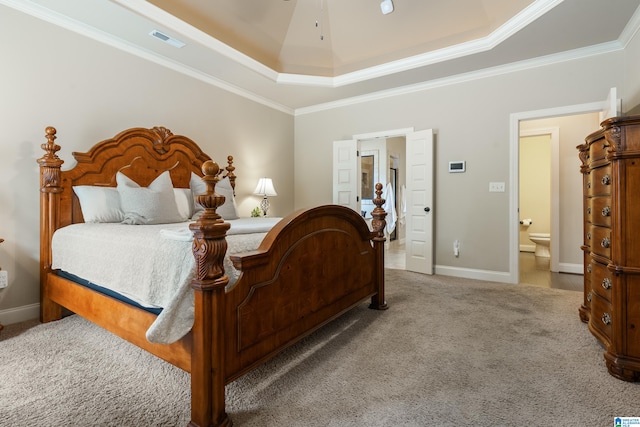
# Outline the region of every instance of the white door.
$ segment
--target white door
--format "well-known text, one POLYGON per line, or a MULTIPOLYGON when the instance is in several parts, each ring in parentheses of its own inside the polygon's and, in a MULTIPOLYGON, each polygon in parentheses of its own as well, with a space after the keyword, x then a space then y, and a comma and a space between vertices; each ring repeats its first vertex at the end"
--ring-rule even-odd
POLYGON ((406 134, 406 156, 407 170, 406 201, 407 205, 406 220, 406 270, 427 274, 433 274, 433 141, 433 131, 430 129, 406 134))
POLYGON ((359 181, 358 179, 360 164, 358 160, 358 148, 357 140, 343 140, 341 141, 334 141, 333 146, 333 203, 354 209, 356 212, 360 212, 359 181))

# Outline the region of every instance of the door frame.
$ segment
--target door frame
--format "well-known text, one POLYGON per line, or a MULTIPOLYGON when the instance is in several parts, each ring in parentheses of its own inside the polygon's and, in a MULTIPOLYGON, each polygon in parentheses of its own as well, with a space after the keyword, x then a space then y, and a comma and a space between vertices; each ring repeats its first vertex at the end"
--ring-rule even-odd
POLYGON ((519 155, 520 121, 532 120, 562 116, 566 116, 605 111, 608 107, 607 101, 595 102, 514 113, 510 113, 510 176, 509 207, 510 211, 509 222, 509 272, 508 283, 519 284, 519 213, 518 209, 519 205, 519 155))

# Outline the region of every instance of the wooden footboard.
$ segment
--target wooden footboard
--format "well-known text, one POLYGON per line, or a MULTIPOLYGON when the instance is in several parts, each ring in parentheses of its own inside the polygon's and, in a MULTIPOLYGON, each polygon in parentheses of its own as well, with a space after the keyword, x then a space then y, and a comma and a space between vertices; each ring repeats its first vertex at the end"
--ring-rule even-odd
MULTIPOLYGON (((255 252, 231 256, 235 267, 242 272, 234 286, 229 287, 222 265, 226 244, 224 238, 227 228, 207 226, 205 217, 191 226, 195 236, 193 249, 199 268, 194 282, 196 319, 192 333, 193 342, 192 363, 192 418, 190 426, 229 425, 231 421, 225 411, 225 385, 269 359, 364 300, 371 298, 370 308, 382 310, 387 309, 384 293, 384 233, 386 212, 382 209, 382 185, 377 183, 372 232, 361 216, 349 208, 331 205, 302 210, 286 217, 271 230, 255 252)), ((217 165, 207 169, 206 163, 203 169, 209 194, 201 196, 210 218, 215 219, 215 206, 220 201, 212 196, 215 182, 210 176, 216 173, 217 165)))
MULTIPOLYGON (((98 144, 87 153, 74 153, 79 166, 67 171, 61 171, 62 160, 57 157, 56 129, 46 128, 45 155, 39 159, 41 183, 41 321, 59 320, 62 306, 68 308, 142 348, 191 373, 191 426, 228 426, 231 421, 225 410, 225 385, 274 356, 284 349, 356 305, 370 298, 370 308, 382 310, 387 308, 384 296, 384 231, 386 214, 383 209, 382 185, 377 183, 371 231, 359 213, 344 207, 331 205, 302 210, 286 217, 269 232, 257 251, 232 256, 233 263, 241 272, 239 279, 231 287, 223 267, 223 259, 227 250, 226 233, 230 226, 215 212, 224 202, 224 197, 217 194, 214 189, 224 171, 187 138, 174 135, 166 128, 131 129, 98 144), (115 172, 135 162, 136 167, 127 169, 137 173, 138 183, 151 182, 161 171, 170 170, 174 186, 188 187, 189 176, 195 171, 202 175, 208 191, 197 198, 206 211, 190 227, 194 235, 192 248, 195 259, 195 274, 191 285, 195 298, 195 318, 192 330, 186 337, 171 345, 150 344, 145 338, 145 332, 154 319, 154 315, 60 277, 51 268, 51 238, 58 228, 83 220, 72 185, 115 185, 115 172)), ((235 179, 230 156, 225 174, 235 179)))
POLYGON ((300 211, 285 218, 267 236, 256 252, 231 257, 235 266, 242 271, 239 281, 227 293, 227 346, 225 350, 225 367, 227 378, 231 380, 366 299, 373 297, 372 307, 384 310, 384 279, 375 268, 377 261, 377 249, 382 249, 382 242, 371 245, 372 234, 363 220, 355 211, 341 206, 329 205, 300 211))

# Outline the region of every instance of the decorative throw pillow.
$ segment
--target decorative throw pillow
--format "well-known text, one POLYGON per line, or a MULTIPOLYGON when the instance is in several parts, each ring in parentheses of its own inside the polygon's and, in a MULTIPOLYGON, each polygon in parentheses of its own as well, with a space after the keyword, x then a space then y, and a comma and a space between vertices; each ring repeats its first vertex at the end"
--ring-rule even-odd
POLYGON ((189 188, 174 188, 174 193, 177 206, 180 216, 186 220, 192 217, 194 212, 194 200, 192 192, 189 188))
MULTIPOLYGON (((229 178, 225 177, 216 184, 215 190, 217 194, 225 197, 225 201, 222 206, 218 207, 217 212, 223 219, 228 220, 239 219, 237 208, 233 191, 229 178)), ((204 209, 197 201, 195 198, 198 195, 206 193, 206 185, 202 179, 194 173, 191 174, 190 186, 194 197, 194 214, 191 219, 197 219, 204 209)))
POLYGON ((73 190, 78 197, 84 221, 88 223, 109 223, 122 222, 124 218, 124 214, 121 209, 119 193, 117 189, 112 187, 104 187, 84 185, 85 186, 73 186, 73 190))
POLYGON ((179 213, 169 171, 165 171, 159 176, 147 187, 141 187, 135 182, 119 171, 116 175, 117 188, 120 196, 120 201, 124 216, 123 224, 156 224, 182 222, 186 220, 179 213))

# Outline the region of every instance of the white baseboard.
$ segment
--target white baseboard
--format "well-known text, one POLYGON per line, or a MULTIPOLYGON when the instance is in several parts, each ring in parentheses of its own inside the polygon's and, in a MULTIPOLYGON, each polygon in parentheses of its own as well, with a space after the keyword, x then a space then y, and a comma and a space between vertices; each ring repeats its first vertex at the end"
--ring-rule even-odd
POLYGON ((580 264, 559 263, 559 273, 583 274, 583 266, 584 265, 580 264))
POLYGON ((509 272, 504 272, 485 270, 474 269, 454 267, 449 266, 435 265, 435 274, 457 277, 481 280, 508 283, 514 283, 509 272))
MULTIPOLYGON (((486 270, 463 268, 439 265, 435 265, 434 270, 435 274, 457 277, 481 280, 508 283, 518 283, 513 281, 510 272, 503 272, 486 270)), ((563 273, 578 274, 583 274, 583 266, 580 264, 560 263, 559 268, 559 272, 563 273)))
POLYGON ((3 325, 7 325, 29 320, 39 318, 40 312, 40 303, 33 304, 19 307, 4 310, 0 310, 0 321, 3 325))

